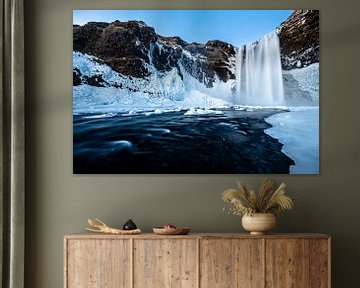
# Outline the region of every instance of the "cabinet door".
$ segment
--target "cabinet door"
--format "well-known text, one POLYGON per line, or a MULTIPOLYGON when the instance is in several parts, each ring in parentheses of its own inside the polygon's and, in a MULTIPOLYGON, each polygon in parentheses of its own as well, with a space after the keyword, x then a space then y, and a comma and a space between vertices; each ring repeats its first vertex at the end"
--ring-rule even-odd
POLYGON ((263 287, 264 283, 263 242, 259 239, 205 239, 200 241, 200 287, 206 288, 210 287, 215 288, 258 288, 263 287))
POLYGON ((193 239, 140 239, 134 241, 134 288, 172 288, 176 287, 183 288, 188 288, 197 287, 197 277, 198 273, 197 264, 197 245, 198 241, 193 239))
MULTIPOLYGON (((278 288, 286 288, 290 287, 294 288, 315 287, 324 287, 322 286, 311 286, 311 272, 312 268, 310 258, 311 239, 266 239, 266 287, 271 288, 271 287, 278 288)), ((320 258, 320 251, 314 251, 315 256, 320 258)))
POLYGON ((65 287, 70 288, 127 288, 131 287, 131 249, 130 240, 115 240, 101 239, 97 240, 93 239, 68 239, 66 252, 67 254, 67 267, 65 281, 65 287))
POLYGON ((310 242, 310 288, 326 288, 330 287, 330 267, 331 263, 330 262, 330 240, 326 239, 312 239, 310 242))

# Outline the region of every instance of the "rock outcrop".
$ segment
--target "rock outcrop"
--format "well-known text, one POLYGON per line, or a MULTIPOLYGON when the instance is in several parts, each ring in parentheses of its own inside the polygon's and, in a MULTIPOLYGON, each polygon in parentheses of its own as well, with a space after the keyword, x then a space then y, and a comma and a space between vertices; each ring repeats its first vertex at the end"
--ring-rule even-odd
POLYGON ((319 10, 296 10, 276 29, 280 39, 282 68, 285 70, 307 66, 313 63, 319 62, 319 10))
MULTIPOLYGON (((148 76, 151 72, 151 65, 159 72, 171 71, 173 68, 177 69, 179 75, 182 77, 181 66, 190 74, 208 87, 212 87, 213 83, 217 78, 224 82, 235 77, 229 58, 234 57, 236 52, 235 47, 230 44, 217 40, 209 41, 205 44, 193 43, 188 43, 179 37, 164 37, 156 34, 154 28, 147 26, 143 21, 132 21, 124 22, 116 21, 111 23, 97 22, 90 22, 82 26, 74 25, 73 30, 73 50, 95 56, 114 70, 126 76, 141 78, 148 76)), ((78 84, 78 77, 74 71, 74 85, 78 84)))
MULTIPOLYGON (((176 72, 182 80, 185 72, 195 78, 206 87, 210 88, 214 86, 215 81, 225 82, 235 78, 236 64, 236 54, 237 48, 230 44, 219 40, 211 40, 204 44, 200 43, 189 43, 179 37, 165 37, 157 34, 154 28, 148 26, 142 21, 131 21, 125 22, 115 21, 111 23, 99 22, 90 22, 81 26, 73 25, 73 51, 95 56, 99 64, 106 64, 113 70, 127 77, 141 79, 145 79, 154 73, 162 75, 175 69, 176 72)), ((295 10, 276 30, 280 40, 282 69, 287 70, 304 67, 319 61, 319 10, 295 10)), ((84 84, 102 87, 110 85, 102 75, 92 75, 88 76, 82 75, 80 70, 74 67, 73 74, 73 86, 84 84)))
POLYGON ((90 22, 82 26, 73 27, 73 50, 89 54, 97 57, 114 70, 125 75, 136 77, 143 77, 149 74, 142 62, 149 63, 148 53, 150 49, 151 44, 156 41, 157 36, 153 28, 146 26, 144 22, 140 21, 134 21, 124 22, 116 21, 112 23, 96 22, 90 22))

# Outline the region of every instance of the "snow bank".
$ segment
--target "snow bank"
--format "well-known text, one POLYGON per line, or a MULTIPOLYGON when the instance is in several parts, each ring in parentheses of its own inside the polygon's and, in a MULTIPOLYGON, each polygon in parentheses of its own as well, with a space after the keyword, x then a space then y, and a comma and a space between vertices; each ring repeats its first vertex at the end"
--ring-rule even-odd
POLYGON ((188 94, 184 99, 181 104, 182 108, 186 109, 197 108, 195 107, 204 108, 225 108, 230 106, 230 105, 227 101, 208 95, 210 94, 203 93, 197 90, 191 89, 188 93, 188 94))
MULTIPOLYGON (((199 82, 198 80, 188 73, 181 63, 179 63, 180 70, 183 76, 183 81, 185 90, 190 94, 196 91, 217 99, 219 99, 227 103, 232 103, 234 100, 233 89, 235 85, 235 79, 230 79, 226 82, 221 81, 216 75, 214 76, 215 80, 212 84, 212 87, 208 87, 203 83, 199 82)), ((206 77, 204 75, 204 81, 206 81, 206 77)))
POLYGON ((160 108, 147 112, 145 112, 144 115, 148 116, 153 115, 157 115, 165 113, 169 113, 176 112, 180 111, 180 109, 159 109, 160 108))
POLYGON ((128 113, 128 115, 133 115, 139 112, 145 112, 149 115, 154 114, 158 114, 183 110, 200 108, 209 109, 230 107, 230 104, 225 101, 209 96, 198 91, 191 91, 189 95, 183 100, 176 100, 164 97, 155 97, 143 92, 133 92, 126 89, 121 89, 113 87, 98 87, 87 85, 73 86, 73 115, 89 113, 103 114, 116 113, 128 113))
POLYGON ((73 114, 94 113, 100 114, 107 113, 116 113, 123 112, 134 113, 144 111, 149 111, 159 109, 174 109, 179 107, 177 101, 162 97, 149 97, 148 94, 140 92, 133 92, 126 89, 121 89, 113 87, 98 87, 86 85, 73 86, 73 114))
POLYGON ((288 70, 283 72, 285 74, 289 74, 298 82, 301 89, 310 93, 312 100, 319 100, 319 63, 314 63, 310 65, 309 66, 297 69, 288 70))
POLYGON ((190 109, 183 115, 200 115, 217 114, 223 114, 223 112, 221 111, 199 108, 200 109, 192 109, 194 108, 190 109))
POLYGON ((141 111, 146 111, 150 113, 161 113, 167 110, 181 109, 204 108, 204 109, 230 107, 228 100, 232 100, 229 93, 231 84, 217 80, 213 88, 208 88, 203 84, 183 70, 184 79, 182 79, 175 68, 169 71, 162 73, 157 70, 151 62, 144 64, 150 73, 149 76, 142 78, 128 77, 114 71, 107 65, 100 62, 96 57, 77 52, 73 52, 73 69, 79 69, 82 76, 92 76, 97 75, 101 76, 106 83, 104 87, 97 87, 84 84, 73 87, 73 114, 92 113, 106 113, 129 112, 135 113, 141 111))
POLYGON ((242 105, 234 105, 233 108, 238 111, 244 111, 251 112, 259 110, 268 109, 277 109, 284 110, 288 108, 284 106, 260 106, 242 105))
POLYGON ((141 78, 129 77, 121 74, 111 69, 108 65, 101 63, 101 61, 95 57, 78 52, 73 52, 73 68, 78 69, 83 76, 93 76, 97 75, 102 76, 103 80, 107 82, 109 87, 114 86, 121 87, 122 90, 137 91, 149 96, 182 99, 185 92, 184 84, 181 78, 178 74, 175 68, 165 73, 159 73, 151 63, 145 65, 150 72, 148 77, 141 78))
POLYGON ((319 107, 298 107, 294 108, 290 108, 291 112, 286 112, 273 115, 265 119, 265 121, 274 126, 264 131, 272 137, 277 139, 284 145, 282 149, 283 152, 295 161, 295 165, 290 166, 290 174, 319 174, 319 107))
POLYGON ((78 68, 82 75, 89 76, 102 75, 104 80, 111 84, 114 84, 122 82, 127 82, 129 79, 112 70, 108 65, 102 64, 98 61, 96 57, 85 54, 78 52, 73 52, 73 68, 78 68))

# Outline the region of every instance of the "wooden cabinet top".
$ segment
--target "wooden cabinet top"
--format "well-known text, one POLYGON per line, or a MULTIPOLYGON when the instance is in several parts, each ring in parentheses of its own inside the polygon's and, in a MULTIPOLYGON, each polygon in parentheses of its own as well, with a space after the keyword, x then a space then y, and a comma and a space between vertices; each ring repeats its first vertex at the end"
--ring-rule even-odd
POLYGON ((162 239, 166 238, 167 239, 171 238, 178 239, 209 239, 213 238, 220 239, 328 239, 331 237, 328 235, 317 233, 296 233, 278 234, 256 235, 251 235, 243 233, 191 233, 187 235, 157 235, 153 233, 144 233, 137 235, 110 235, 106 234, 88 233, 83 233, 71 234, 63 236, 66 239, 162 239))

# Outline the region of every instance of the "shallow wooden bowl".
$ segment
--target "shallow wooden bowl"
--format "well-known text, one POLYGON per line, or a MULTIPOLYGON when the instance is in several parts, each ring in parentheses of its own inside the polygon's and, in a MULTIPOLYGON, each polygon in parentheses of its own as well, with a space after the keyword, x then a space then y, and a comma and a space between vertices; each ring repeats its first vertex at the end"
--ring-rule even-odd
POLYGON ((189 227, 185 227, 169 228, 158 227, 154 227, 153 230, 154 233, 158 235, 185 235, 189 233, 190 229, 189 227))

